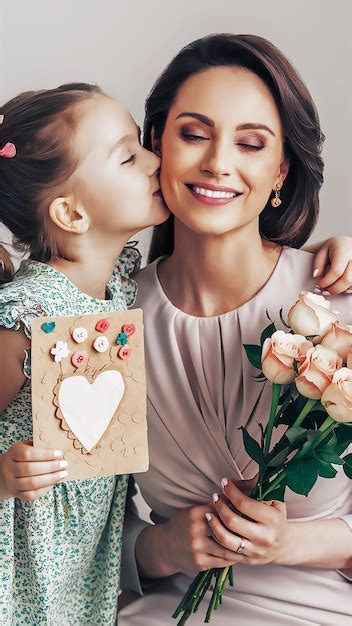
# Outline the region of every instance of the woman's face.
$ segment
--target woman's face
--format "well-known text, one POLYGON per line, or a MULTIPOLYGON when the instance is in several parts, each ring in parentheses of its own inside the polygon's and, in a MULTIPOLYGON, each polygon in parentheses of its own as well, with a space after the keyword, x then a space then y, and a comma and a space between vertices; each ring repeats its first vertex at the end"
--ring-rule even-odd
POLYGON ((279 114, 271 92, 258 76, 247 70, 238 68, 218 67, 194 75, 181 87, 168 115, 160 146, 162 159, 161 174, 161 183, 164 199, 175 217, 190 229, 202 234, 224 234, 257 221, 274 188, 282 183, 287 167, 283 159, 283 134, 279 114))

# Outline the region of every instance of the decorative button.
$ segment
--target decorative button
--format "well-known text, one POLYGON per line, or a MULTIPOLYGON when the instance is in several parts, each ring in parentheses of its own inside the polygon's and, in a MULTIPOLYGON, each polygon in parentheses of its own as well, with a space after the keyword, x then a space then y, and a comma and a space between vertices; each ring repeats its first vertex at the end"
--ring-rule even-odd
POLYGON ((129 337, 135 333, 136 329, 136 328, 135 324, 131 323, 127 323, 129 324, 124 324, 122 328, 123 333, 128 337, 129 337))
POLYGON ((102 353, 106 351, 109 347, 109 341, 107 337, 105 336, 101 336, 96 338, 93 344, 93 348, 98 352, 102 353))
POLYGON ((54 331, 56 326, 55 322, 46 322, 41 325, 41 329, 46 333, 48 334, 54 331))
POLYGON ((88 337, 88 331, 83 327, 78 327, 73 330, 72 335, 73 340, 77 343, 81 343, 85 341, 88 337))
POLYGON ((95 327, 95 329, 99 332, 105 333, 110 327, 110 322, 106 319, 102 319, 98 321, 95 327))
POLYGON ((127 344, 128 343, 128 339, 125 333, 123 332, 121 332, 116 339, 115 342, 117 345, 121 345, 123 346, 127 344))
POLYGON ((130 348, 123 346, 119 349, 118 354, 119 358, 120 358, 123 360, 127 360, 131 355, 132 351, 130 348))
POLYGON ((54 356, 54 360, 55 362, 59 362, 64 358, 68 356, 70 352, 67 342, 62 342, 64 341, 60 340, 56 342, 55 346, 51 348, 50 353, 54 356))
POLYGON ((86 351, 78 351, 73 354, 71 359, 72 363, 75 367, 85 366, 87 364, 89 357, 86 351))

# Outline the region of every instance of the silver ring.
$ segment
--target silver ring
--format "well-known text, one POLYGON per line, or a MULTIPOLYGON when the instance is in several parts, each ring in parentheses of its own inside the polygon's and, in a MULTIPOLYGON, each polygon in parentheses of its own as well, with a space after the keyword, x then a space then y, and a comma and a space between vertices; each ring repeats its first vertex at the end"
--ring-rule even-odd
POLYGON ((243 538, 241 538, 240 543, 236 551, 236 553, 240 554, 244 552, 245 548, 245 542, 243 538))

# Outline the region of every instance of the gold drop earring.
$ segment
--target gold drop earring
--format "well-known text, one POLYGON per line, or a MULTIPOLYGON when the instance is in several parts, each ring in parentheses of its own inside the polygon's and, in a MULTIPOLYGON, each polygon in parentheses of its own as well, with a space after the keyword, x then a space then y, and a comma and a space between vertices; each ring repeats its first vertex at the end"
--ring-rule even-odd
POLYGON ((271 200, 271 204, 274 208, 278 208, 282 203, 281 199, 280 198, 280 188, 278 185, 275 190, 275 194, 273 198, 271 200))

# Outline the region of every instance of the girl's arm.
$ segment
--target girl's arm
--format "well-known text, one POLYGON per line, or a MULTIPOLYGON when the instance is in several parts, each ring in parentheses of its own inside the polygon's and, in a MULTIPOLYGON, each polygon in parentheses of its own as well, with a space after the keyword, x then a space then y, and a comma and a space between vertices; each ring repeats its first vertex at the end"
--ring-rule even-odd
POLYGON ((341 235, 327 239, 324 243, 316 244, 304 247, 306 250, 315 253, 314 266, 314 275, 317 279, 317 289, 323 291, 327 291, 332 294, 336 294, 346 292, 352 293, 352 237, 341 235))
MULTIPOLYGON (((0 500, 15 497, 25 500, 32 501, 42 495, 67 474, 64 470, 67 466, 67 462, 63 460, 61 451, 51 450, 33 447, 30 442, 17 442, 0 455, 0 500)), ((0 392, 0 414, 19 391, 25 382, 26 378, 23 372, 23 364, 26 351, 30 346, 29 340, 22 331, 13 331, 0 328, 0 379, 1 383, 0 392)), ((3 428, 6 422, 2 421, 3 428)))

